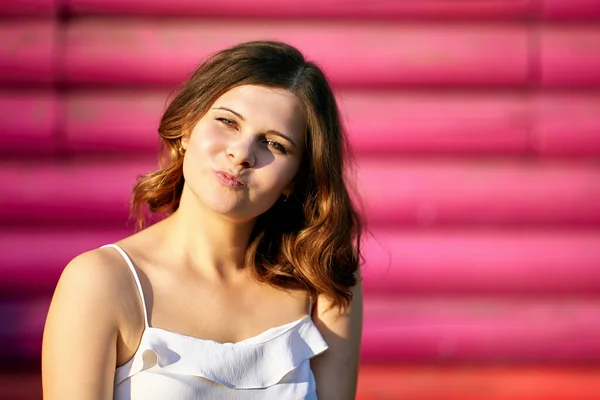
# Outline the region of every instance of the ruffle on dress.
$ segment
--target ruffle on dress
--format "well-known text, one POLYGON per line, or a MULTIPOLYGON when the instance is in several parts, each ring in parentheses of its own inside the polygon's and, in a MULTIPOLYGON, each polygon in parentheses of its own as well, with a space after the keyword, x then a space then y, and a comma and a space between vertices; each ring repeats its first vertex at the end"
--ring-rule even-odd
POLYGON ((130 361, 116 370, 115 387, 124 381, 144 371, 152 370, 158 372, 200 377, 220 384, 231 389, 261 389, 270 387, 280 382, 293 371, 313 357, 325 351, 328 347, 309 315, 300 319, 278 327, 272 328, 256 336, 234 343, 220 343, 215 341, 196 338, 157 328, 149 327, 144 331, 138 350, 130 361))

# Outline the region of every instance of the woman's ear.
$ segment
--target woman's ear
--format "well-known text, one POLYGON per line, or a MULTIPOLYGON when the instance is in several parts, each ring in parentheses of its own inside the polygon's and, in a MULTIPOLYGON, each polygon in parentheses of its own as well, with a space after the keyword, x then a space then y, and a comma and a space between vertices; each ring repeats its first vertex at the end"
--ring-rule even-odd
POLYGON ((184 134, 181 138, 181 148, 186 151, 189 143, 189 134, 184 134))
POLYGON ((295 182, 293 179, 284 189, 281 193, 285 196, 287 196, 291 195, 294 191, 295 182))

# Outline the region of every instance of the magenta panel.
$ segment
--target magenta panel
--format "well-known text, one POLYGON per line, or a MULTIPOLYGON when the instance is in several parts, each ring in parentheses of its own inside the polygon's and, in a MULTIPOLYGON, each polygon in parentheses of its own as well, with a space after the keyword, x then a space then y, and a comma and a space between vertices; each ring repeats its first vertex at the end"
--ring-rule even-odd
POLYGON ((56 95, 51 92, 37 92, 33 93, 15 92, 1 92, 0 97, 0 154, 30 152, 50 152, 54 151, 55 141, 54 135, 59 115, 59 103, 56 95))
POLYGON ((585 362, 600 360, 600 343, 597 339, 600 332, 600 302, 596 299, 566 298, 522 299, 516 298, 477 298, 461 299, 444 297, 421 299, 371 299, 365 299, 365 314, 362 347, 362 359, 373 361, 403 361, 434 362, 438 361, 487 362, 585 362))
POLYGON ((537 151, 542 155, 595 156, 600 155, 600 94, 573 94, 548 95, 538 98, 535 104, 537 125, 536 140, 537 151))
POLYGON ((380 293, 385 292, 399 294, 415 293, 422 294, 458 293, 463 294, 509 293, 542 294, 588 293, 593 294, 600 292, 600 231, 575 230, 571 229, 553 230, 538 229, 534 230, 502 230, 497 228, 483 231, 465 229, 420 231, 416 230, 374 230, 364 241, 364 252, 365 264, 363 268, 364 283, 366 292, 380 293))
POLYGON ((115 242, 133 233, 133 227, 126 229, 123 223, 123 230, 107 230, 99 228, 64 229, 55 228, 51 229, 44 229, 39 227, 23 228, 0 232, 0 290, 20 288, 24 290, 45 292, 54 288, 63 269, 75 256, 106 244, 115 242), (35 251, 30 250, 35 247, 35 251))
MULTIPOLYGON (((18 300, 11 300, 4 298, 0 303, 0 323, 3 327, 2 334, 5 343, 0 346, 0 356, 5 360, 5 365, 16 359, 40 360, 41 352, 41 347, 44 324, 49 306, 50 299, 45 298, 39 299, 29 299, 28 301, 18 300)), ((9 388, 7 398, 21 399, 21 396, 11 397, 9 388)), ((3 387, 3 395, 7 395, 6 394, 6 383, 3 387)))
POLYGON ((82 163, 75 161, 56 161, 47 163, 21 162, 3 164, 0 168, 0 181, 9 183, 0 193, 0 215, 8 217, 4 222, 25 223, 80 223, 84 225, 91 223, 105 224, 109 222, 116 226, 125 226, 128 214, 131 189, 135 183, 137 175, 148 172, 156 168, 156 162, 145 162, 107 161, 103 163, 82 163))
POLYGON ((533 0, 491 0, 471 2, 455 2, 444 0, 423 0, 416 2, 378 1, 308 0, 301 1, 289 0, 257 0, 250 2, 243 0, 230 0, 205 2, 190 0, 157 0, 150 2, 139 0, 69 0, 69 7, 72 12, 83 14, 122 14, 135 15, 146 14, 157 15, 210 16, 275 17, 279 16, 290 17, 352 17, 407 18, 493 18, 521 17, 534 14, 535 6, 533 0))
POLYGON ((55 58, 57 50, 57 22, 50 20, 33 21, 5 22, 0 25, 0 84, 39 83, 45 83, 52 82, 55 78, 55 58))
MULTIPOLYGON (((530 147, 531 111, 528 101, 520 95, 419 94, 414 92, 365 91, 341 91, 339 95, 341 113, 356 153, 399 154, 404 153, 523 154, 528 152, 530 147)), ((157 127, 168 98, 168 93, 149 92, 89 92, 70 95, 67 100, 65 129, 69 147, 77 151, 155 151, 158 143, 157 127)))
POLYGON ((207 55, 238 42, 260 39, 273 39, 288 42, 303 50, 308 58, 319 63, 336 84, 359 84, 382 85, 404 84, 433 85, 522 85, 527 82, 528 58, 528 41, 525 27, 452 24, 440 25, 334 21, 324 24, 318 21, 267 21, 207 20, 168 22, 89 19, 74 21, 69 27, 66 37, 66 76, 69 83, 140 84, 175 84, 187 79, 193 70, 207 55))
POLYGON ((61 0, 7 0, 0 2, 0 16, 17 16, 22 15, 27 16, 36 15, 51 15, 56 13, 61 0))
MULTIPOLYGON (((596 299, 560 298, 534 299, 481 297, 465 299, 446 297, 437 297, 428 299, 404 297, 393 299, 366 296, 361 361, 366 362, 384 361, 401 362, 467 362, 486 363, 509 362, 596 362, 600 360, 600 343, 597 339, 600 332, 600 302, 596 299)), ((14 322, 6 326, 4 334, 11 346, 0 346, 0 353, 39 358, 43 326, 50 299, 27 302, 0 303, 0 320, 10 319, 14 322)))
POLYGON ((579 87, 583 88, 600 87, 600 29, 583 26, 570 26, 562 27, 556 26, 548 27, 541 30, 541 85, 552 87, 579 87))
POLYGON ((358 152, 367 152, 377 154, 435 153, 450 154, 523 154, 528 152, 531 121, 530 108, 527 99, 519 94, 501 94, 489 95, 458 93, 447 94, 442 92, 431 93, 377 91, 357 91, 341 92, 339 96, 342 116, 347 126, 354 149, 358 152))
MULTIPOLYGON (((359 188, 365 204, 365 213, 372 224, 397 224, 426 227, 436 225, 471 224, 477 225, 578 224, 600 224, 600 166, 595 163, 550 162, 540 163, 523 162, 455 161, 363 161, 359 170, 359 188)), ((127 215, 127 206, 131 188, 137 175, 151 171, 155 165, 155 161, 137 162, 106 160, 105 162, 13 163, 0 165, 0 181, 9 183, 0 194, 0 215, 4 222, 76 222, 82 224, 92 222, 123 222, 127 215)))
MULTIPOLYGON (((600 232, 568 230, 557 231, 535 230, 497 230, 481 231, 460 229, 423 232, 418 230, 387 230, 374 229, 372 234, 365 237, 363 250, 366 263, 362 268, 366 293, 413 294, 508 294, 594 294, 600 291, 600 232)), ((119 224, 117 229, 94 228, 89 225, 71 229, 48 228, 44 229, 32 227, 0 232, 0 290, 15 289, 46 291, 54 286, 64 266, 77 254, 120 239, 132 233, 134 228, 127 229, 124 224, 119 224)))
POLYGON ((507 225, 516 224, 600 224, 600 165, 596 163, 586 163, 551 161, 544 162, 516 161, 467 160, 459 161, 438 159, 427 162, 420 160, 396 161, 389 159, 380 161, 362 161, 358 172, 359 186, 365 205, 366 214, 372 223, 419 225, 425 227, 433 225, 458 224, 507 225))
POLYGON ((76 151, 146 151, 155 156, 158 146, 159 138, 157 130, 159 123, 167 103, 168 93, 145 93, 140 91, 133 93, 78 93, 69 95, 66 100, 65 115, 65 131, 67 142, 67 147, 76 151))
POLYGON ((600 2, 597 0, 572 0, 568 1, 562 0, 542 0, 542 12, 544 17, 554 19, 561 19, 565 18, 572 19, 596 19, 600 18, 600 2))

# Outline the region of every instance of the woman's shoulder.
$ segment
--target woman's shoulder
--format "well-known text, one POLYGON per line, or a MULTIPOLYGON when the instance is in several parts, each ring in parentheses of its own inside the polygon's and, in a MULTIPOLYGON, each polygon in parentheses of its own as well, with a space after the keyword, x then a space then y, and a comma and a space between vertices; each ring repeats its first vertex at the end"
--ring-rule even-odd
MULTIPOLYGON (((44 371, 46 389, 58 391, 56 381, 66 382, 70 376, 79 376, 82 364, 86 373, 99 379, 110 380, 110 367, 120 359, 117 353, 127 320, 127 304, 132 303, 135 295, 135 285, 127 285, 126 275, 129 269, 117 258, 119 254, 111 248, 99 248, 81 254, 72 259, 63 270, 56 287, 47 313, 42 344, 42 363, 44 371)), ((93 380, 99 389, 102 384, 99 380, 93 380)))
POLYGON ((136 298, 135 286, 131 285, 130 271, 122 257, 118 252, 111 248, 102 247, 91 250, 78 255, 71 260, 65 267, 62 272, 56 287, 54 297, 68 298, 91 311, 103 309, 107 315, 114 319, 113 323, 118 324, 122 313, 123 304, 130 298, 134 302, 136 298))
POLYGON ((65 279, 74 283, 83 284, 90 284, 104 290, 120 290, 120 283, 128 272, 128 268, 122 268, 124 261, 122 257, 114 248, 106 247, 100 247, 80 254, 73 258, 65 267, 61 276, 61 280, 65 279))

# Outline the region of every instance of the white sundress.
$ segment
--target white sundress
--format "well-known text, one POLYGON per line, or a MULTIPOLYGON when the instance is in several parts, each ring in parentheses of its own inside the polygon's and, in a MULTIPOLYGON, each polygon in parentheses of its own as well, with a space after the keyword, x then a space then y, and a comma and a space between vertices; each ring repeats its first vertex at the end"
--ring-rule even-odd
POLYGON ((220 343, 215 341, 197 338, 149 326, 147 310, 141 284, 133 263, 123 249, 114 244, 103 246, 115 248, 123 256, 134 277, 144 309, 145 328, 137 351, 129 361, 116 369, 114 387, 114 400, 144 400, 165 399, 188 400, 194 399, 213 400, 242 399, 246 400, 271 399, 284 400, 317 399, 315 380, 310 367, 310 359, 326 350, 328 346, 314 324, 309 314, 293 322, 269 329, 255 336, 236 343, 220 343))

